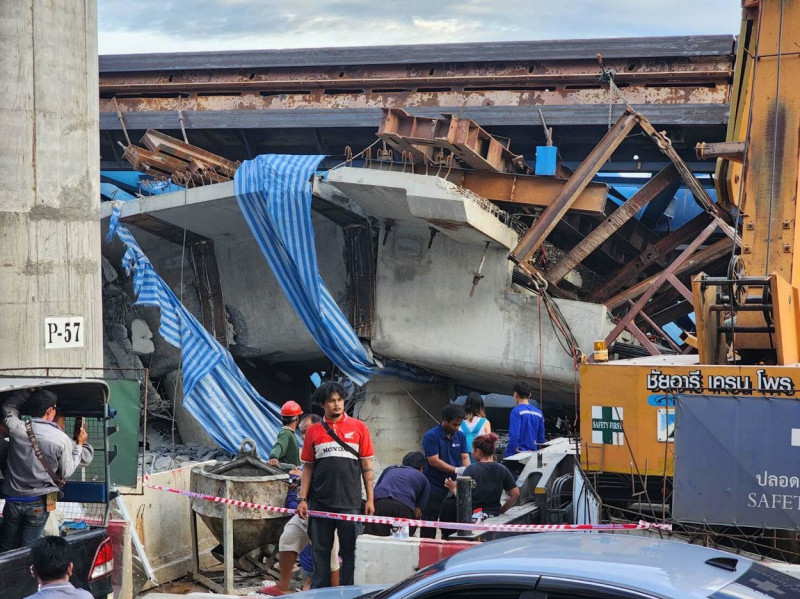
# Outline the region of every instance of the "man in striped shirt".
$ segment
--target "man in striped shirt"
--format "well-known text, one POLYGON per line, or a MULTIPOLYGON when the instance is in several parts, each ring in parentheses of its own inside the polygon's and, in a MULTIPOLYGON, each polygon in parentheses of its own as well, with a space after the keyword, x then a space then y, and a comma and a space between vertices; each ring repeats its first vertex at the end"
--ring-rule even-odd
MULTIPOLYGON (((366 494, 364 513, 374 515, 373 474, 372 460, 374 452, 369 431, 363 422, 347 415, 344 410, 345 388, 338 382, 325 382, 314 392, 314 399, 324 410, 323 422, 312 425, 306 434, 301 455, 303 467, 297 512, 301 518, 307 518, 309 509, 346 514, 360 514, 362 505, 361 482, 362 478, 366 494)), ((315 517, 309 521, 308 531, 312 546, 314 569, 311 588, 330 587, 330 557, 333 544, 334 532, 338 533, 342 566, 340 572, 340 585, 352 585, 354 581, 356 526, 354 522, 315 517)))

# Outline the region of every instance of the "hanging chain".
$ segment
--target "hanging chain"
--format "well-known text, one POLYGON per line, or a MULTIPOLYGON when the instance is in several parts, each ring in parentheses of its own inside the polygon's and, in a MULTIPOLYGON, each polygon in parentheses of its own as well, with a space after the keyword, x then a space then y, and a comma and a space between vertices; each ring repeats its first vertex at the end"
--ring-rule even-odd
POLYGON ((624 96, 615 83, 615 78, 617 74, 614 69, 606 69, 601 54, 597 53, 597 59, 601 69, 601 74, 600 78, 601 82, 608 83, 609 87, 608 100, 608 129, 610 130, 613 124, 612 117, 613 106, 615 102, 615 98, 619 98, 628 107, 630 107, 630 103, 624 96))

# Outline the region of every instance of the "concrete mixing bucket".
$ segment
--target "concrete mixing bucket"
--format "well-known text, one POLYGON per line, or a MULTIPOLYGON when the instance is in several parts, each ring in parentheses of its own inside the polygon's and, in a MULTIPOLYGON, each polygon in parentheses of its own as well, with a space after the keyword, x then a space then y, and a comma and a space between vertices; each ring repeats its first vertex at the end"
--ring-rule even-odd
MULTIPOLYGON (((270 466, 258 458, 254 442, 246 438, 240 452, 233 461, 220 465, 202 465, 192 468, 190 482, 191 491, 202 494, 274 506, 283 507, 287 498, 289 476, 280 470, 270 466)), ((233 527, 233 552, 236 559, 263 545, 277 542, 285 524, 291 516, 265 510, 231 506, 207 500, 192 498, 191 509, 199 515, 218 540, 223 543, 223 521, 226 509, 232 509, 233 527)))

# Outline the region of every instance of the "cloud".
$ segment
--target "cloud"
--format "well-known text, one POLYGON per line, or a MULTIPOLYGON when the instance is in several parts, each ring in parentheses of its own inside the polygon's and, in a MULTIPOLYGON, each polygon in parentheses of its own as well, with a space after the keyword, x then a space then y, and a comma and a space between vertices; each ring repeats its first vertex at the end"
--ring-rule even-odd
POLYGON ((546 0, 520 0, 514 3, 503 0, 407 0, 398 3, 373 0, 175 0, 98 0, 99 40, 100 53, 159 52, 400 44, 419 43, 495 41, 633 36, 738 33, 740 12, 731 0, 546 0))
POLYGON ((430 20, 419 18, 413 18, 412 23, 415 28, 424 34, 431 33, 435 35, 451 36, 455 34, 460 34, 465 35, 473 32, 478 29, 479 24, 462 21, 458 19, 448 19, 430 20))

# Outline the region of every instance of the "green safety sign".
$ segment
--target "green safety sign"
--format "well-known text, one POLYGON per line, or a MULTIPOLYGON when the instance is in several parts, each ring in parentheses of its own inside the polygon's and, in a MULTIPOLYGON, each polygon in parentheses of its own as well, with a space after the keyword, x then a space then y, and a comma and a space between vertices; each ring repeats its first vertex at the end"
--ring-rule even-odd
POLYGON ((600 444, 622 445, 624 441, 623 424, 623 409, 620 407, 592 406, 592 442, 600 444))

